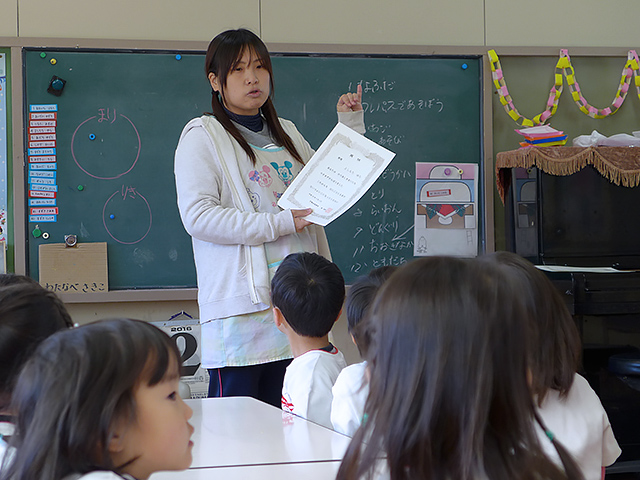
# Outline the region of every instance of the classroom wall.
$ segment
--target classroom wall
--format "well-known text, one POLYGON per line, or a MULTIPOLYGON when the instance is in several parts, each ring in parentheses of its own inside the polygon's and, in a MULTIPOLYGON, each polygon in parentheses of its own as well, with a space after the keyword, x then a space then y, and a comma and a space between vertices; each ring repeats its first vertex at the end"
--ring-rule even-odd
MULTIPOLYGON (((167 0, 112 0, 108 2, 93 0, 59 0, 54 4, 40 0, 0 0, 0 46, 45 45, 122 46, 123 41, 130 41, 131 48, 152 48, 153 42, 160 41, 163 49, 190 41, 193 48, 203 49, 215 33, 227 28, 247 27, 258 33, 267 44, 294 44, 413 45, 418 53, 442 52, 447 46, 454 47, 456 53, 483 53, 489 48, 497 48, 499 52, 512 47, 551 47, 555 48, 586 47, 619 47, 627 49, 640 45, 640 31, 636 24, 636 0, 619 0, 613 4, 596 0, 538 0, 534 2, 507 0, 396 0, 392 2, 380 0, 233 0, 190 0, 186 3, 167 0)), ((69 303, 69 309, 75 322, 86 323, 99 318, 122 316, 152 320, 164 320, 183 310, 197 318, 198 312, 196 300, 147 302, 69 303)), ((357 352, 350 342, 343 317, 336 327, 336 344, 346 352, 350 363, 358 359, 357 352)), ((496 243, 500 246, 502 232, 498 230, 496 243)), ((499 206, 495 217, 500 220, 499 206)))
POLYGON ((628 47, 640 44, 640 33, 636 20, 637 0, 618 0, 614 3, 597 0, 538 0, 531 2, 508 0, 396 0, 392 2, 385 0, 237 0, 231 1, 209 0, 190 0, 186 2, 167 0, 114 0, 107 2, 95 0, 60 0, 52 4, 43 0, 1 0, 0 5, 0 37, 68 38, 209 41, 215 32, 225 28, 247 27, 259 33, 266 42, 437 46, 442 45, 477 46, 628 47))

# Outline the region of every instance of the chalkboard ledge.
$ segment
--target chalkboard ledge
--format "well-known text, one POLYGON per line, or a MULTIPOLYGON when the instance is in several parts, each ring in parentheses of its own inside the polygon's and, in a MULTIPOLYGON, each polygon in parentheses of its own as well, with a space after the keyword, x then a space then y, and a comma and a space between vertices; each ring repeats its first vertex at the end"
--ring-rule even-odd
POLYGON ((167 301, 180 301, 197 300, 197 288, 187 288, 177 289, 150 289, 120 290, 98 293, 64 293, 58 292, 58 295, 63 302, 71 304, 92 303, 128 302, 167 301))

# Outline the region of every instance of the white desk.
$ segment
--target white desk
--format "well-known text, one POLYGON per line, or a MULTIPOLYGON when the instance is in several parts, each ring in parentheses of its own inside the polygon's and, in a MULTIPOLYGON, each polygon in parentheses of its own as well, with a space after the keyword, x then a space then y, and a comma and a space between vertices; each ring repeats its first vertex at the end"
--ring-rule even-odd
POLYGON ((159 472, 151 476, 150 480, 330 480, 335 478, 340 465, 340 461, 329 461, 331 462, 275 464, 234 467, 200 468, 177 472, 159 472))
POLYGON ((194 426, 193 443, 193 461, 189 470, 182 472, 160 472, 153 475, 150 480, 204 479, 208 478, 241 479, 260 479, 277 478, 281 480, 288 478, 297 479, 334 478, 342 458, 351 439, 338 433, 249 397, 227 397, 225 398, 186 400, 194 412, 190 423, 194 426))

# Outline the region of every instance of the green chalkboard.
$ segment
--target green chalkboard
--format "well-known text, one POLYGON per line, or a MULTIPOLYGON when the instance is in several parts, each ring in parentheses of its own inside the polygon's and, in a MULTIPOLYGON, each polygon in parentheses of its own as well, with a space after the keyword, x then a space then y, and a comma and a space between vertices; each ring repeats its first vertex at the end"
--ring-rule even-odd
MULTIPOLYGON (((29 137, 33 121, 47 121, 46 115, 32 120, 30 113, 55 113, 55 152, 26 150, 25 158, 55 155, 55 170, 32 166, 37 162, 25 162, 27 189, 27 249, 29 274, 38 278, 38 246, 43 243, 63 243, 65 235, 76 234, 79 242, 108 242, 109 288, 114 289, 189 287, 196 285, 190 238, 184 231, 177 210, 173 171, 173 155, 182 127, 191 119, 210 109, 210 90, 203 73, 203 53, 96 51, 33 49, 24 51, 25 109, 25 146, 31 141, 47 141, 48 137, 29 137), (55 206, 40 202, 28 192, 40 189, 44 177, 55 190, 55 206), (55 76, 65 82, 60 96, 55 95, 61 83, 52 84, 55 76), (53 211, 30 208, 58 208, 53 211), (33 175, 34 171, 51 173, 33 175)), ((336 124, 335 104, 340 93, 363 83, 368 137, 398 153, 391 166, 363 199, 327 229, 333 255, 348 281, 378 265, 402 263, 413 256, 413 228, 415 201, 415 162, 482 163, 481 84, 481 59, 477 57, 367 57, 275 54, 273 58, 277 108, 281 117, 292 119, 315 149, 336 124)))
MULTIPOLYGON (((334 261, 339 265, 348 283, 373 268, 386 265, 398 265, 414 257, 414 211, 416 207, 416 162, 453 163, 482 163, 481 84, 481 59, 477 57, 439 57, 427 56, 399 57, 370 56, 366 57, 340 56, 273 56, 276 82, 276 102, 279 115, 292 120, 314 148, 318 147, 336 123, 335 105, 340 94, 355 89, 358 83, 363 84, 363 102, 368 137, 396 153, 394 160, 366 195, 347 212, 326 228, 334 261)), ((480 238, 484 238, 483 225, 478 227, 480 238)), ((478 196, 482 199, 482 182, 480 180, 478 196)))
MULTIPOLYGON (((29 143, 30 110, 46 111, 48 104, 56 107, 56 185, 58 215, 55 222, 42 222, 28 214, 27 225, 29 275, 38 278, 38 246, 43 243, 62 243, 66 235, 76 234, 79 242, 108 242, 109 288, 117 289, 196 286, 190 238, 183 229, 177 208, 173 171, 173 156, 181 130, 190 119, 209 109, 209 92, 202 68, 202 56, 172 53, 27 50, 24 54, 25 76, 25 143, 29 143), (48 91, 54 75, 65 81, 61 96, 56 96, 48 91), (33 236, 36 224, 49 238, 33 236)), ((27 161, 25 179, 35 164, 27 161)), ((27 197, 28 204, 36 199, 27 197)))

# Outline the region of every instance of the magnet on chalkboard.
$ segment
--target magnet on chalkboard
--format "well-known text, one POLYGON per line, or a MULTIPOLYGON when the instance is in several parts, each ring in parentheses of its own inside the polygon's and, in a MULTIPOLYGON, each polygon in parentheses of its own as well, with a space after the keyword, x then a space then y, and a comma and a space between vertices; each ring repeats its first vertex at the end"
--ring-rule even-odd
POLYGON ((75 247, 77 244, 77 235, 74 234, 64 235, 65 246, 68 247, 75 247))
POLYGON ((66 82, 65 80, 59 77, 54 75, 51 79, 48 87, 47 92, 56 96, 60 96, 63 92, 66 82))

